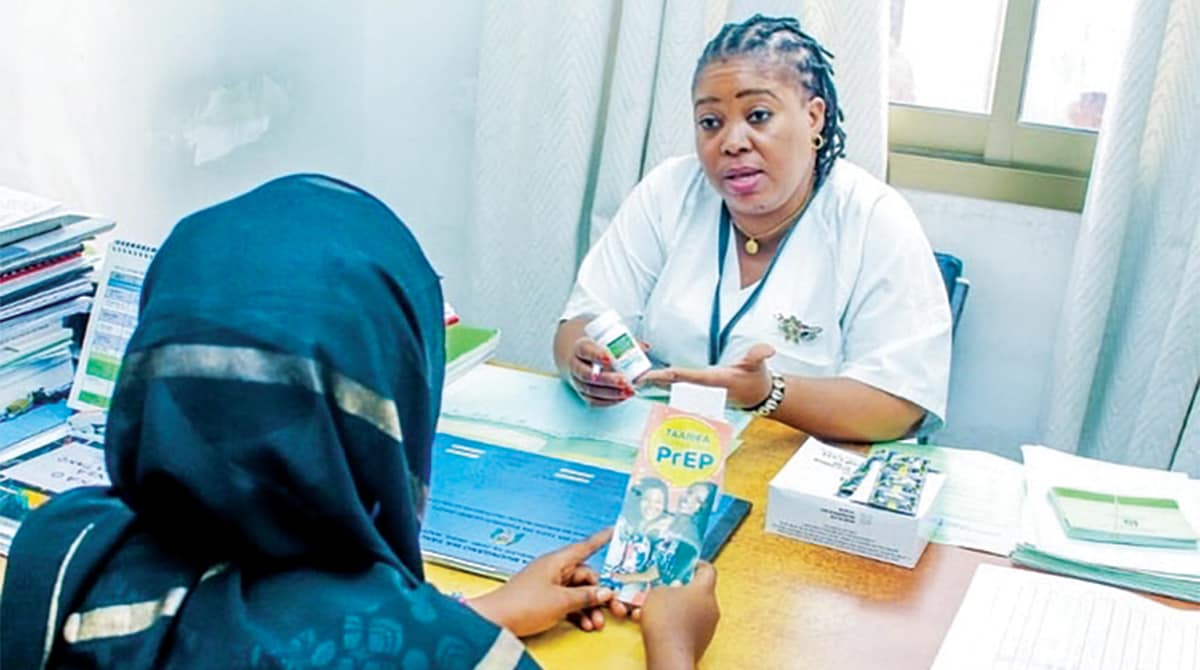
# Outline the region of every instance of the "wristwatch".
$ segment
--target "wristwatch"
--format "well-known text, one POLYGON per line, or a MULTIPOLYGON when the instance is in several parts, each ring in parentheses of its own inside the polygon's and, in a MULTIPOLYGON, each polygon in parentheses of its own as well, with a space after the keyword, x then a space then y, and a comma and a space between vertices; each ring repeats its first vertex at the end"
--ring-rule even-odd
POLYGON ((771 372, 771 388, 767 396, 760 402, 754 406, 746 407, 745 411, 754 413, 759 416, 767 416, 773 413, 779 406, 782 402, 786 391, 786 380, 782 374, 775 372, 771 372))

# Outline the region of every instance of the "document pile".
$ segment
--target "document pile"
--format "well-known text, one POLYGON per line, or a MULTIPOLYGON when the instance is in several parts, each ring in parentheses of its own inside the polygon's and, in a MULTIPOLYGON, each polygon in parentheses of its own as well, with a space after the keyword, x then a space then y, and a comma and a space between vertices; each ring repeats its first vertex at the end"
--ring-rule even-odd
POLYGON ((7 470, 26 456, 65 435, 70 410, 66 403, 75 369, 72 359, 73 325, 79 325, 91 309, 95 287, 91 277, 97 257, 89 249, 90 240, 114 227, 114 222, 87 215, 68 213, 51 200, 0 186, 0 549, 6 553, 14 523, 6 514, 30 499, 11 485, 7 470))
POLYGON ((1200 484, 1182 473, 1118 465, 1070 455, 1040 446, 1022 447, 1025 468, 1026 494, 1018 543, 1011 556, 1013 562, 1047 571, 1188 600, 1200 603, 1200 551, 1195 544, 1195 529, 1200 527, 1200 484))

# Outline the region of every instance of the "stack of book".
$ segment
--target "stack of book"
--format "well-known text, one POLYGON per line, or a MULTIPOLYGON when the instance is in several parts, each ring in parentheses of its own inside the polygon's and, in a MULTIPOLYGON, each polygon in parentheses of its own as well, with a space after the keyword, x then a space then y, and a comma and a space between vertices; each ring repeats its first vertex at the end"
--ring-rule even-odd
MULTIPOLYGON (((8 465, 64 435, 70 411, 66 401, 74 377, 72 320, 80 319, 90 311, 95 286, 91 277, 96 258, 85 249, 86 243, 115 226, 112 221, 82 214, 64 212, 59 202, 14 190, 0 187, 0 489, 8 483, 5 473, 8 465)), ((0 490, 0 514, 14 503, 7 490, 0 490)), ((7 550, 6 530, 0 526, 0 549, 7 550)))
POLYGON ((1016 563, 1047 571, 1200 603, 1200 552, 1196 540, 1196 529, 1200 527, 1200 483, 1181 473, 1125 466, 1074 456, 1038 446, 1023 446, 1026 492, 1018 543, 1010 558, 1016 563))
POLYGON ((449 303, 444 303, 444 321, 446 329, 445 340, 445 368, 444 386, 448 386, 462 377, 468 372, 493 356, 499 343, 500 335, 498 330, 475 327, 462 323, 459 316, 449 303))
POLYGON ((459 323, 446 329, 446 367, 444 385, 447 386, 460 379, 469 371, 492 357, 498 345, 500 336, 498 330, 473 327, 459 323))
POLYGON ((64 404, 74 375, 71 348, 73 333, 66 320, 89 311, 94 287, 91 275, 96 258, 85 251, 85 242, 113 228, 114 222, 85 215, 62 212, 58 202, 0 187, 0 458, 6 448, 66 421, 67 411, 64 404))

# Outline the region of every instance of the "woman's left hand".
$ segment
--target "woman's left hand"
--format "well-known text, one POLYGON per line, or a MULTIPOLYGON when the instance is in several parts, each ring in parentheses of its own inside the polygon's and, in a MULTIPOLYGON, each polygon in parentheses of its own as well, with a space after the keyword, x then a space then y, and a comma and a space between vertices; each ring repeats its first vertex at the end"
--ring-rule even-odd
POLYGON ((666 388, 675 382, 686 382, 727 389, 727 401, 729 405, 740 408, 753 406, 761 402, 771 392, 772 382, 770 373, 765 360, 774 355, 775 349, 770 344, 760 343, 753 346, 739 362, 734 365, 701 369, 666 368, 647 371, 637 382, 666 388))
POLYGON ((604 621, 600 609, 613 599, 613 590, 598 586, 595 572, 583 565, 587 558, 609 542, 613 530, 607 529, 586 539, 535 559, 500 588, 468 601, 469 605, 487 619, 508 629, 519 637, 530 636, 547 630, 571 615, 578 626, 586 631, 602 628, 604 621))

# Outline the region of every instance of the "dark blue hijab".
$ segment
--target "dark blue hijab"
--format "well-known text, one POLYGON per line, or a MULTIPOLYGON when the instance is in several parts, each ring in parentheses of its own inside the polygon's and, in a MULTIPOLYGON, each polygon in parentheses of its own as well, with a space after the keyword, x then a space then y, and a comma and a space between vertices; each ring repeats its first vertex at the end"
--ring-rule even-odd
POLYGON ((528 663, 517 640, 424 584, 418 536, 429 481, 430 449, 439 410, 444 363, 440 282, 408 229, 381 202, 354 187, 322 176, 285 177, 181 221, 156 256, 145 279, 139 325, 128 347, 109 417, 105 448, 112 489, 84 489, 61 495, 30 515, 15 539, 0 605, 0 665, 7 667, 368 667, 472 667, 486 657, 506 668, 528 663))

